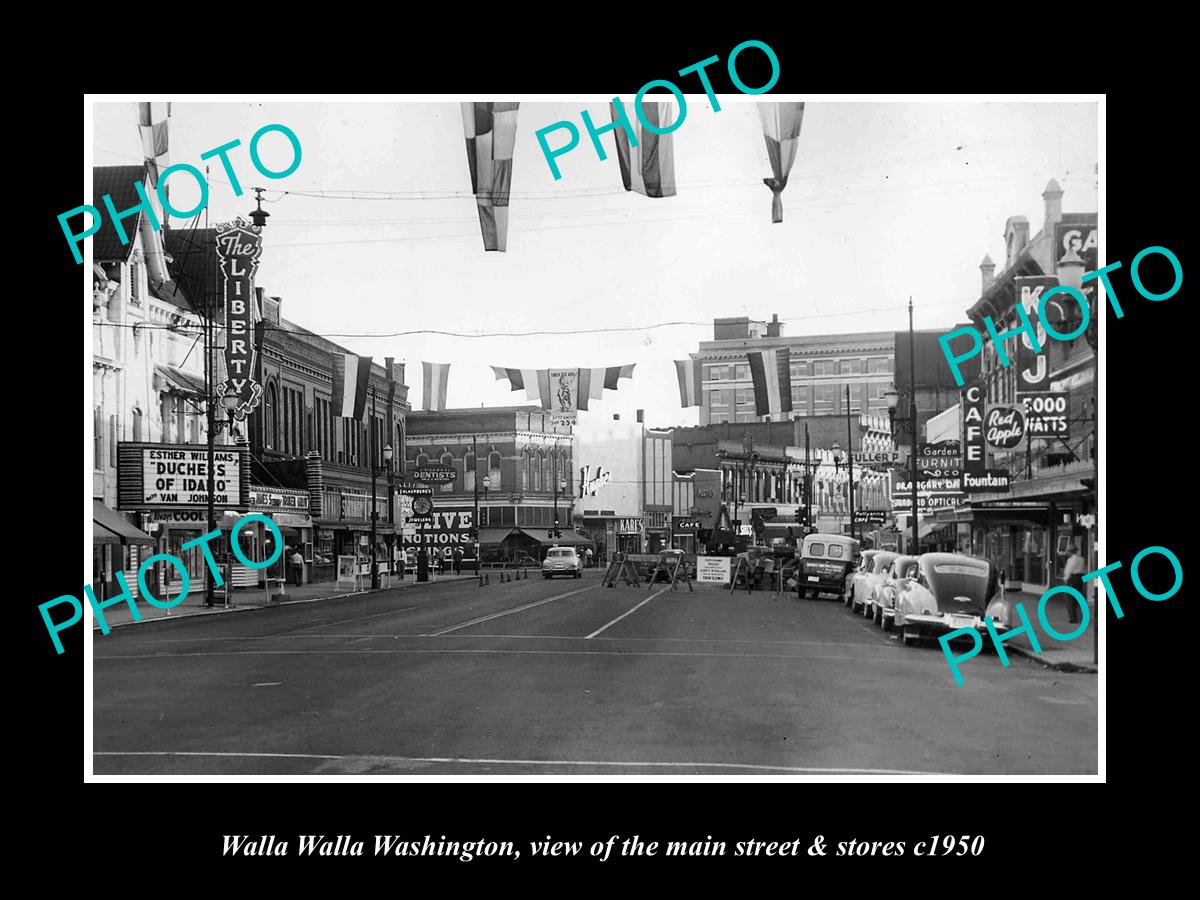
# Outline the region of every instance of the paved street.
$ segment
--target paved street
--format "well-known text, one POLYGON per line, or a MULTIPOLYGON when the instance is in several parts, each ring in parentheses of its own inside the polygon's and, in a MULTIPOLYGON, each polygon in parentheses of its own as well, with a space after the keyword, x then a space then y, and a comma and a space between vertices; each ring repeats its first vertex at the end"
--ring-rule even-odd
POLYGON ((248 612, 137 624, 94 636, 95 774, 538 774, 773 775, 793 773, 1083 774, 1097 771, 1097 676, 1060 673, 1019 657, 1005 670, 994 654, 982 654, 964 665, 965 686, 956 687, 937 643, 910 649, 833 600, 799 601, 795 596, 601 586, 598 570, 588 570, 582 580, 537 578, 479 588, 471 580, 248 612))

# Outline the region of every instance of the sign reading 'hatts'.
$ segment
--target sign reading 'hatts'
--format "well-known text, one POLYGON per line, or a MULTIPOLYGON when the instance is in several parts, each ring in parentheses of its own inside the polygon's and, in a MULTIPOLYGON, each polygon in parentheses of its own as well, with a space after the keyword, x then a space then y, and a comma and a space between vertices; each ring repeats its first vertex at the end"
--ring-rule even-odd
POLYGON ((231 387, 239 400, 232 413, 238 419, 243 419, 258 406, 263 386, 254 378, 255 346, 253 331, 256 320, 253 281, 262 249, 261 226, 249 224, 239 218, 230 223, 219 224, 216 229, 217 254, 224 282, 226 329, 225 357, 227 377, 216 389, 217 397, 224 397, 231 387))

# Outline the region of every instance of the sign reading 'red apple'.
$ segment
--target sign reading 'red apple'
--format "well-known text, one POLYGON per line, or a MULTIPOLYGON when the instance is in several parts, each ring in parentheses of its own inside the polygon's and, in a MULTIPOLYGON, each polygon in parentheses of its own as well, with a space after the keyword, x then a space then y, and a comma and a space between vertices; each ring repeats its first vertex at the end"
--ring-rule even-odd
POLYGON ((1019 445, 1025 434, 1025 413, 1018 407, 996 406, 988 410, 985 422, 985 434, 988 445, 1002 449, 1011 449, 1019 445))
POLYGON ((232 414, 238 419, 243 419, 259 405, 263 387, 253 377, 255 360, 253 299, 254 295, 253 281, 262 249, 261 226, 248 224, 238 217, 233 223, 218 224, 216 238, 217 254, 224 281, 226 328, 225 356, 227 379, 217 386, 216 395, 223 398, 231 386, 239 400, 232 414))

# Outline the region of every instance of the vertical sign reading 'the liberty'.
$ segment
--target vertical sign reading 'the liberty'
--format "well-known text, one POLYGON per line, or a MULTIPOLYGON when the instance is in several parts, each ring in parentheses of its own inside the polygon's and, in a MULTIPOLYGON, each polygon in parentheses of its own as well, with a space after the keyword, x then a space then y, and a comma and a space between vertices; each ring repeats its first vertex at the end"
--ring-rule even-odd
POLYGON ((226 380, 216 387, 217 397, 224 397, 231 387, 239 402, 232 412, 237 419, 242 419, 259 405, 263 387, 253 378, 255 350, 253 328, 256 321, 253 280, 262 248, 261 227, 237 218, 231 223, 218 224, 216 231, 217 252, 224 282, 226 333, 226 380))

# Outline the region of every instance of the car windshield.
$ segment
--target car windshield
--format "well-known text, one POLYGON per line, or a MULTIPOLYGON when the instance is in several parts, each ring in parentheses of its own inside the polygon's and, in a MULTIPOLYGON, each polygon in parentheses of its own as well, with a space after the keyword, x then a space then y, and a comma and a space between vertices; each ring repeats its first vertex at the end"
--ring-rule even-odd
POLYGON ((569 550, 551 550, 548 552, 548 556, 557 557, 567 557, 573 555, 573 551, 569 550))
POLYGON ((807 555, 816 557, 825 555, 825 545, 822 543, 811 543, 807 550, 807 555))
POLYGON ((842 558, 844 555, 842 546, 837 544, 830 544, 828 548, 828 558, 842 558))
POLYGON ((879 573, 883 572, 895 559, 895 555, 881 554, 873 558, 873 567, 872 571, 879 573))

